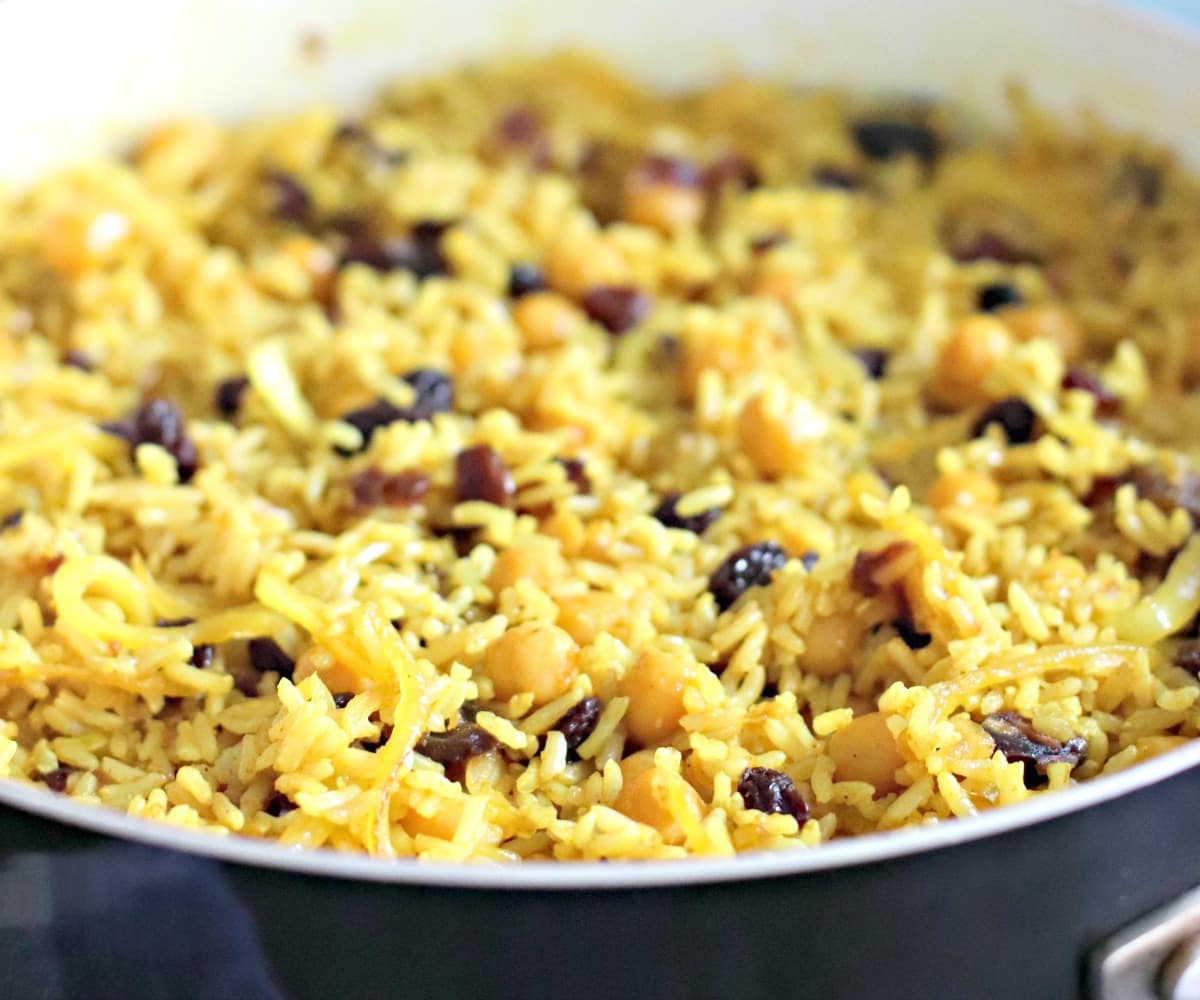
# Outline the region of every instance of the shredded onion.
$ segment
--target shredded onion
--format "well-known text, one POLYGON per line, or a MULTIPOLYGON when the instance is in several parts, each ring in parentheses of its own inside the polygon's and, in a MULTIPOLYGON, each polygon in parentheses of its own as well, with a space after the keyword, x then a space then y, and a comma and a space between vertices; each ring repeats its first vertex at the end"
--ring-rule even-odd
POLYGON ((1108 623, 1114 627, 1122 639, 1144 645, 1151 645, 1184 628, 1200 611, 1200 535, 1194 535, 1176 557, 1161 584, 1132 608, 1112 616, 1108 623))

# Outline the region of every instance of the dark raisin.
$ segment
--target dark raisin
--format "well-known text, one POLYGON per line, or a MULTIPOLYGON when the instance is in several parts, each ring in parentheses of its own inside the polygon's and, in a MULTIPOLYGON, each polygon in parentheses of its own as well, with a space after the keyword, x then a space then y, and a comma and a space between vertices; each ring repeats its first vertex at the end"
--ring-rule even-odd
POLYGON ((220 381, 216 387, 214 395, 216 409, 224 418, 231 419, 237 415, 241 407, 243 398, 251 383, 247 376, 233 376, 220 381))
POLYGON ((868 597, 875 596, 901 576, 894 566, 900 560, 907 560, 916 551, 913 543, 907 540, 899 540, 888 544, 883 549, 871 551, 861 550, 855 556, 850 575, 851 585, 860 593, 868 597), (883 577, 887 582, 880 582, 883 577))
POLYGON ((818 553, 811 551, 807 551, 800 556, 801 563, 806 572, 811 572, 819 560, 818 553))
POLYGON ((68 367, 74 368, 83 372, 88 373, 92 372, 94 368, 94 361, 88 354, 80 350, 74 349, 67 351, 63 357, 63 364, 68 367))
POLYGON ((720 508, 710 508, 690 516, 681 516, 676 509, 681 494, 673 493, 666 496, 653 512, 653 516, 666 527, 685 530, 701 536, 721 515, 720 508))
POLYGON ((1173 658, 1173 663, 1194 676, 1200 677, 1200 643, 1191 642, 1181 645, 1176 651, 1173 658))
POLYGON ((745 190, 752 190, 762 185, 762 179, 754 164, 748 159, 736 153, 730 153, 714 161, 705 168, 702 178, 703 185, 714 192, 726 187, 733 187, 745 190))
POLYGON ((906 155, 912 155, 924 164, 929 165, 937 159, 941 148, 941 140, 937 133, 927 125, 918 122, 893 119, 860 120, 853 124, 851 130, 854 141, 864 156, 872 160, 883 161, 906 155))
POLYGON ((425 222, 417 225, 408 237, 384 239, 367 234, 354 235, 347 241, 340 258, 340 265, 361 264, 383 273, 399 270, 408 270, 421 280, 431 276, 447 273, 448 268, 440 249, 441 235, 450 224, 441 222, 425 222))
POLYGON ((977 293, 977 306, 980 311, 990 313, 1006 308, 1020 306, 1023 302, 1023 298, 1019 290, 1014 286, 1006 282, 996 282, 982 286, 977 293))
MULTIPOLYGON (((412 422, 431 419, 434 414, 449 411, 453 405, 453 387, 449 377, 443 372, 432 369, 416 369, 405 374, 402 378, 414 391, 415 399, 408 407, 399 407, 383 398, 340 416, 341 420, 354 426, 361 432, 364 450, 378 429, 399 421, 412 422)), ((351 454, 348 450, 341 449, 344 454, 351 454)))
POLYGON ((855 191, 860 186, 860 179, 853 171, 845 167, 834 165, 823 165, 814 169, 810 175, 811 182, 818 187, 848 191, 855 191))
POLYGON ((355 505, 361 509, 380 507, 405 507, 421 503, 427 495, 431 478, 425 473, 414 470, 388 474, 373 465, 355 474, 349 481, 355 505))
POLYGON ((905 615, 894 620, 893 624, 901 638, 911 650, 920 650, 929 646, 932 640, 931 634, 919 630, 911 617, 905 615))
POLYGON ((1079 390, 1087 392, 1094 397, 1095 414, 1099 417, 1113 417, 1119 413, 1122 401, 1095 375, 1080 367, 1071 367, 1066 372, 1061 382, 1063 390, 1079 390))
POLYGON ((647 157, 639 163, 635 169, 633 178, 635 182, 651 186, 667 186, 679 188, 692 188, 700 186, 702 179, 701 171, 691 161, 667 155, 655 154, 647 157))
POLYGON ((557 721, 554 728, 564 735, 568 751, 572 753, 593 733, 602 712, 603 705, 598 697, 586 697, 571 708, 557 721))
POLYGON ((523 146, 532 144, 541 138, 543 133, 543 123, 537 112, 526 106, 517 106, 507 110, 496 122, 495 133, 504 143, 514 146, 523 146))
POLYGON ((456 457, 456 498, 458 502, 473 501, 482 501, 499 506, 510 506, 515 490, 510 473, 498 453, 488 445, 476 445, 463 450, 456 457))
POLYGON ((274 672, 283 678, 291 678, 296 664, 291 658, 273 638, 261 637, 249 640, 248 651, 251 665, 260 673, 274 672))
POLYGON ((447 732, 426 734, 416 745, 417 752, 444 766, 460 764, 472 758, 488 753, 498 745, 495 737, 478 725, 468 724, 459 726, 447 732))
POLYGON ((1134 156, 1128 156, 1121 161, 1114 184, 1114 190, 1118 197, 1132 197, 1144 208, 1153 208, 1161 202, 1164 185, 1163 173, 1160 168, 1134 156))
POLYGON ((102 424, 102 429, 123 438, 129 443, 131 452, 140 445, 148 443, 158 445, 171 454, 175 461, 180 482, 185 483, 191 480, 198 466, 198 455, 194 442, 187 434, 185 420, 180 410, 168 400, 155 398, 144 402, 132 416, 121 421, 102 424))
POLYGON ((984 231, 974 238, 962 244, 956 244, 951 247, 951 255, 958 263, 973 263, 981 261, 990 261, 1007 265, 1015 265, 1025 263, 1040 264, 1040 256, 1031 250, 1018 246, 999 233, 992 231, 984 231))
POLYGON ((277 818, 293 811, 298 807, 288 797, 281 792, 274 790, 264 806, 264 811, 269 815, 277 818))
POLYGON ((1027 787, 1032 788, 1045 783, 1048 765, 1055 763, 1068 763, 1073 769, 1087 753, 1087 741, 1081 737, 1074 737, 1064 743, 1053 737, 1035 730, 1030 720, 1013 711, 1002 711, 986 716, 981 725, 1008 762, 1022 762, 1025 766, 1024 780, 1027 787))
POLYGON ((589 318, 602 326, 610 333, 620 335, 646 318, 650 312, 652 305, 650 297, 636 288, 624 286, 599 286, 588 290, 584 295, 581 304, 589 318))
POLYGON ((281 169, 274 169, 266 172, 265 179, 270 189, 272 201, 271 213, 274 217, 283 221, 303 226, 311 219, 313 205, 310 192, 295 176, 281 169))
POLYGON ((37 775, 38 780, 40 780, 49 788, 54 792, 61 793, 65 791, 68 779, 73 772, 73 769, 65 766, 59 766, 53 770, 43 773, 37 775))
POLYGON ((1151 466, 1136 466, 1127 475, 1126 480, 1133 483, 1139 497, 1148 500, 1165 512, 1181 507, 1195 518, 1200 518, 1200 476, 1189 470, 1178 470, 1173 476, 1151 466))
POLYGON ((979 437, 983 435, 990 424, 999 424, 1009 443, 1014 445, 1028 443, 1036 437, 1037 421, 1037 414, 1025 401, 1018 397, 1013 396, 1001 400, 988 407, 972 426, 971 437, 979 437))
POLYGON ((4 531, 16 528, 20 525, 25 515, 25 511, 21 509, 17 509, 4 516, 0 521, 0 531, 4 531))
POLYGON ((790 238, 786 232, 777 231, 753 238, 748 246, 753 254, 762 254, 789 242, 790 238))
POLYGON ((579 458, 558 458, 559 462, 563 468, 568 482, 572 484, 580 495, 587 495, 591 493, 592 485, 583 460, 579 458))
POLYGON ((513 265, 510 271, 508 290, 509 298, 518 299, 530 294, 542 291, 547 287, 541 270, 538 266, 530 263, 517 262, 513 265))
POLYGON ((873 380, 878 380, 885 375, 889 357, 888 352, 882 349, 872 348, 856 348, 852 352, 867 374, 873 380))
POLYGON ((367 155, 370 160, 385 166, 396 166, 404 162, 408 157, 407 151, 385 147, 362 125, 356 122, 348 121, 341 124, 334 134, 334 140, 343 144, 357 146, 367 155))
POLYGON ((354 745, 362 749, 372 753, 377 752, 390 738, 393 732, 393 726, 389 724, 385 724, 381 726, 381 731, 377 740, 357 740, 354 745))
POLYGON ((764 767, 749 767, 742 774, 736 787, 746 808, 769 814, 791 815, 801 826, 806 822, 809 812, 807 804, 795 786, 791 778, 776 770, 764 767))
POLYGON ((332 695, 332 699, 336 709, 344 709, 355 696, 353 692, 339 692, 332 695))
POLYGON ((207 669, 212 666, 215 656, 215 647, 211 644, 205 644, 204 643, 194 645, 192 654, 189 659, 189 663, 193 666, 199 669, 207 669))
POLYGON ((744 546, 734 551, 718 566, 709 579, 709 590, 713 595, 720 610, 724 611, 734 604, 743 593, 752 588, 769 584, 775 572, 784 566, 788 558, 784 549, 775 542, 765 541, 744 546))

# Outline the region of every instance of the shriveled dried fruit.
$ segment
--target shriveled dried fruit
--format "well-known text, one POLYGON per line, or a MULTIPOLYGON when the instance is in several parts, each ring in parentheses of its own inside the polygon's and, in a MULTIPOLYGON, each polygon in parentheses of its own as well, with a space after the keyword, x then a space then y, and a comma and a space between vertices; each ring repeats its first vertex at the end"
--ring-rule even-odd
POLYGON ((941 151, 941 140, 938 134, 929 126, 920 122, 897 119, 868 119, 855 122, 851 128, 852 137, 863 155, 869 159, 879 161, 892 159, 905 155, 911 155, 927 165, 935 161, 941 151))
POLYGON ((398 507, 411 506, 422 502, 429 491, 430 478, 426 473, 416 470, 411 470, 394 473, 385 473, 376 466, 370 466, 354 475, 349 482, 356 508, 365 509, 380 507, 398 507))
POLYGON ((251 382, 247 376, 234 376, 225 379, 218 383, 214 395, 216 408, 221 415, 227 418, 233 418, 238 414, 245 394, 251 382))
POLYGON ((903 572, 916 551, 913 543, 907 540, 898 540, 887 545, 882 549, 870 551, 862 550, 857 553, 851 571, 851 584, 860 593, 868 597, 876 596, 886 588, 894 586, 903 576, 903 572))
POLYGON ((120 421, 102 425, 102 429, 123 438, 129 443, 131 452, 143 444, 159 445, 175 459, 179 481, 186 484, 193 478, 198 465, 198 454, 195 444, 187 433, 185 418, 176 405, 167 400, 156 397, 143 403, 131 416, 120 421))
POLYGON ((488 445, 476 445, 463 450, 456 457, 456 498, 459 502, 481 501, 500 506, 510 506, 515 490, 510 473, 498 453, 488 445))
POLYGON ((293 174, 280 169, 274 169, 266 172, 265 179, 270 189, 272 201, 271 212, 276 218, 291 223, 301 225, 308 223, 311 219, 313 206, 310 192, 293 174))
POLYGON ((592 485, 586 469, 586 465, 582 459, 576 458, 558 458, 566 474, 567 481, 571 483, 579 494, 586 495, 591 493, 592 485))
POLYGON ((296 664, 274 639, 267 637, 261 637, 249 640, 248 651, 251 665, 260 673, 274 672, 285 678, 291 678, 296 664))
POLYGON ((480 756, 496 748, 498 744, 495 737, 478 725, 466 724, 443 733, 427 733, 416 745, 417 752, 444 766, 460 764, 474 757, 480 756))
POLYGON ((621 286, 599 286, 586 291, 581 304, 588 317, 605 328, 611 334, 622 334, 645 319, 653 306, 649 296, 636 288, 621 286))
POLYGON ((737 790, 746 808, 769 814, 791 815, 801 825, 805 824, 809 813, 808 806, 794 784, 791 778, 779 771, 764 767, 748 767, 738 781, 737 790))
POLYGON ((1035 438, 1037 429, 1037 413, 1023 400, 1016 396, 1003 399, 989 406, 972 426, 971 437, 981 437, 991 424, 997 424, 1002 430, 1009 443, 1015 445, 1028 443, 1035 438))
POLYGON ((729 555, 712 574, 709 581, 709 588, 720 610, 724 611, 731 606, 749 589, 769 584, 775 572, 784 566, 788 558, 786 551, 775 542, 765 541, 741 547, 729 555))
POLYGON ((1036 730, 1030 720, 1013 711, 1002 711, 987 716, 982 723, 982 727, 992 739, 996 747, 1009 762, 1022 762, 1025 766, 1025 785, 1031 788, 1044 783, 1048 765, 1055 763, 1068 763, 1073 769, 1087 753, 1087 741, 1081 737, 1074 737, 1064 742, 1036 730))
POLYGON ((1066 390, 1081 390, 1093 396, 1095 400, 1095 412, 1098 417, 1113 417, 1120 411, 1121 401, 1104 383, 1098 376, 1080 367, 1073 367, 1068 369, 1062 380, 1062 388, 1066 390))
POLYGON ((981 287, 977 293, 977 304, 979 311, 991 313, 1005 308, 1014 307, 1022 305, 1024 300, 1019 290, 1014 286, 1006 282, 996 282, 981 287))
MULTIPOLYGON (((448 375, 443 372, 432 369, 417 369, 404 374, 401 378, 412 387, 415 395, 414 401, 406 407, 400 407, 383 398, 342 415, 340 419, 358 429, 363 439, 363 449, 367 446, 378 429, 399 421, 412 422, 431 419, 435 414, 449 411, 453 405, 453 386, 448 375)), ((351 454, 346 449, 343 454, 351 454)))
POLYGON ((675 493, 667 495, 654 511, 653 516, 666 527, 689 531, 698 535, 702 534, 721 516, 721 509, 713 507, 688 516, 679 515, 677 508, 680 494, 675 493))
POLYGON ((65 791, 69 777, 73 773, 73 769, 65 766, 60 766, 48 772, 39 773, 36 777, 54 792, 61 793, 65 791))
POLYGON ((566 712, 553 727, 563 734, 569 752, 574 752, 594 731, 604 706, 598 697, 588 697, 583 699, 566 712))
POLYGON ((535 292, 543 291, 546 287, 544 276, 541 270, 536 265, 528 263, 517 263, 511 266, 508 289, 509 298, 518 299, 535 292))
POLYGON ((872 348, 857 348, 852 352, 867 374, 873 380, 877 380, 885 376, 889 356, 886 350, 872 348))

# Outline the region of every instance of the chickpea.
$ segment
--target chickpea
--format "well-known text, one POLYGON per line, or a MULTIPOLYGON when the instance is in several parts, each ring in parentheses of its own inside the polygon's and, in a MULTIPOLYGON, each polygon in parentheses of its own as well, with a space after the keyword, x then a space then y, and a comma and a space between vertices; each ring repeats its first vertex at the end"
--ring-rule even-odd
POLYGON ((527 348, 538 349, 553 347, 566 341, 579 324, 578 311, 559 295, 549 292, 538 292, 523 296, 512 308, 512 316, 527 348))
POLYGON ((557 624, 566 631, 582 646, 593 644, 601 633, 615 633, 628 612, 626 604, 613 593, 602 591, 590 591, 578 595, 565 596, 558 601, 559 613, 557 624))
POLYGON ((586 540, 586 532, 583 522, 579 516, 570 511, 558 509, 543 520, 541 526, 542 533, 559 541, 565 554, 572 555, 578 552, 586 540))
POLYGON ((848 671, 853 667, 855 656, 862 643, 865 627, 859 616, 849 609, 815 619, 804 634, 805 651, 799 660, 800 666, 808 672, 825 677, 848 671))
POLYGON ((938 402, 954 407, 967 406, 987 399, 984 383, 995 366, 1012 347, 1012 338, 1005 324, 995 317, 986 315, 972 315, 962 321, 941 349, 930 390, 938 402))
POLYGON ((694 226, 698 224, 704 212, 704 200, 702 191, 693 187, 681 187, 670 184, 648 182, 634 175, 626 185, 623 212, 625 219, 634 224, 651 227, 668 234, 675 230, 694 226))
POLYGON ((623 256, 617 248, 596 234, 561 238, 549 246, 543 264, 543 272, 550 287, 568 297, 578 300, 588 289, 599 286, 628 284, 630 277, 630 270, 623 256))
POLYGON ((804 279, 801 275, 790 272, 777 270, 764 273, 754 283, 753 292, 756 296, 772 298, 786 302, 798 293, 804 286, 804 279))
POLYGON ((845 728, 834 733, 829 739, 828 750, 835 763, 835 777, 841 781, 863 781, 875 786, 877 796, 887 794, 900 788, 894 773, 906 763, 886 722, 886 716, 878 711, 854 718, 845 728))
POLYGON ((1078 358, 1084 348, 1084 333, 1079 323, 1067 309, 1054 305, 1039 305, 1005 310, 1004 320, 1017 340, 1026 341, 1038 338, 1049 340, 1057 347, 1063 359, 1068 363, 1078 358))
POLYGON ((698 665, 687 650, 664 650, 649 646, 640 655, 622 681, 621 693, 631 699, 625 716, 627 731, 632 739, 645 747, 661 744, 674 734, 685 711, 683 697, 686 687, 697 679, 698 665))
POLYGON ((738 420, 737 429, 739 445, 764 477, 776 477, 803 472, 812 454, 814 441, 823 429, 817 414, 800 401, 777 410, 771 407, 763 393, 751 398, 744 406, 738 420))
POLYGON ((60 212, 49 219, 41 232, 41 257, 53 268, 65 277, 76 278, 88 271, 102 266, 112 260, 119 254, 129 235, 130 227, 128 218, 119 212, 105 211, 76 210, 60 212))
POLYGON ((521 579, 526 579, 544 590, 551 584, 563 578, 567 572, 566 562, 552 545, 541 543, 534 543, 514 547, 499 553, 488 579, 488 586, 496 593, 513 586, 521 579))
POLYGON ((449 353, 456 370, 464 370, 476 366, 487 366, 490 370, 503 369, 518 356, 520 347, 517 332, 508 326, 497 326, 475 321, 469 321, 457 325, 450 339, 449 353))
MULTIPOLYGON (((668 783, 673 776, 650 763, 648 767, 639 761, 627 770, 624 760, 622 766, 624 782, 613 807, 636 822, 643 823, 656 829, 667 843, 678 844, 685 840, 684 832, 668 806, 668 783)), ((698 819, 702 816, 703 803, 698 793, 680 777, 687 809, 698 819)))
POLYGON ((492 681, 496 697, 504 700, 525 692, 533 693, 535 705, 545 704, 567 691, 577 672, 576 659, 577 647, 569 634, 556 626, 535 622, 528 622, 508 630, 489 646, 483 657, 482 672, 492 681))
POLYGON ((776 337, 766 326, 756 323, 747 323, 743 325, 724 324, 716 328, 685 336, 679 370, 681 396, 686 402, 694 399, 702 372, 710 369, 718 371, 728 378, 766 368, 770 355, 776 347, 776 337))
POLYGON ((1000 498, 1000 488, 990 476, 968 470, 954 473, 944 473, 938 477, 931 488, 927 498, 928 504, 938 510, 957 507, 987 511, 994 507, 1000 498))

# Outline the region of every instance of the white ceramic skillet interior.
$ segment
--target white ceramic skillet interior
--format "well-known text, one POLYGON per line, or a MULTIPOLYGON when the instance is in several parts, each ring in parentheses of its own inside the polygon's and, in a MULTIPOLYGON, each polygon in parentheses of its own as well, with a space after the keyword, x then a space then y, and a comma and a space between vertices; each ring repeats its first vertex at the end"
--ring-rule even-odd
MULTIPOLYGON (((692 86, 736 70, 801 83, 832 83, 862 90, 945 96, 989 116, 1001 110, 1003 83, 1021 79, 1041 102, 1061 110, 1089 104, 1115 123, 1165 140, 1200 164, 1200 33, 1094 0, 718 0, 607 0, 603 4, 568 0, 115 0, 100 5, 67 0, 0 0, 0 176, 20 182, 50 165, 101 151, 139 127, 182 113, 203 112, 234 119, 327 101, 352 108, 385 78, 429 72, 492 53, 585 46, 659 86, 692 86)), ((493 866, 381 861, 363 856, 288 850, 269 843, 184 830, 80 805, 33 787, 0 781, 0 804, 107 835, 231 861, 317 875, 462 887, 563 889, 684 884, 791 874, 885 859, 990 836, 1099 804, 1200 764, 1199 741, 1132 769, 1015 807, 942 824, 836 842, 818 849, 724 859, 608 865, 581 863, 493 866)))

